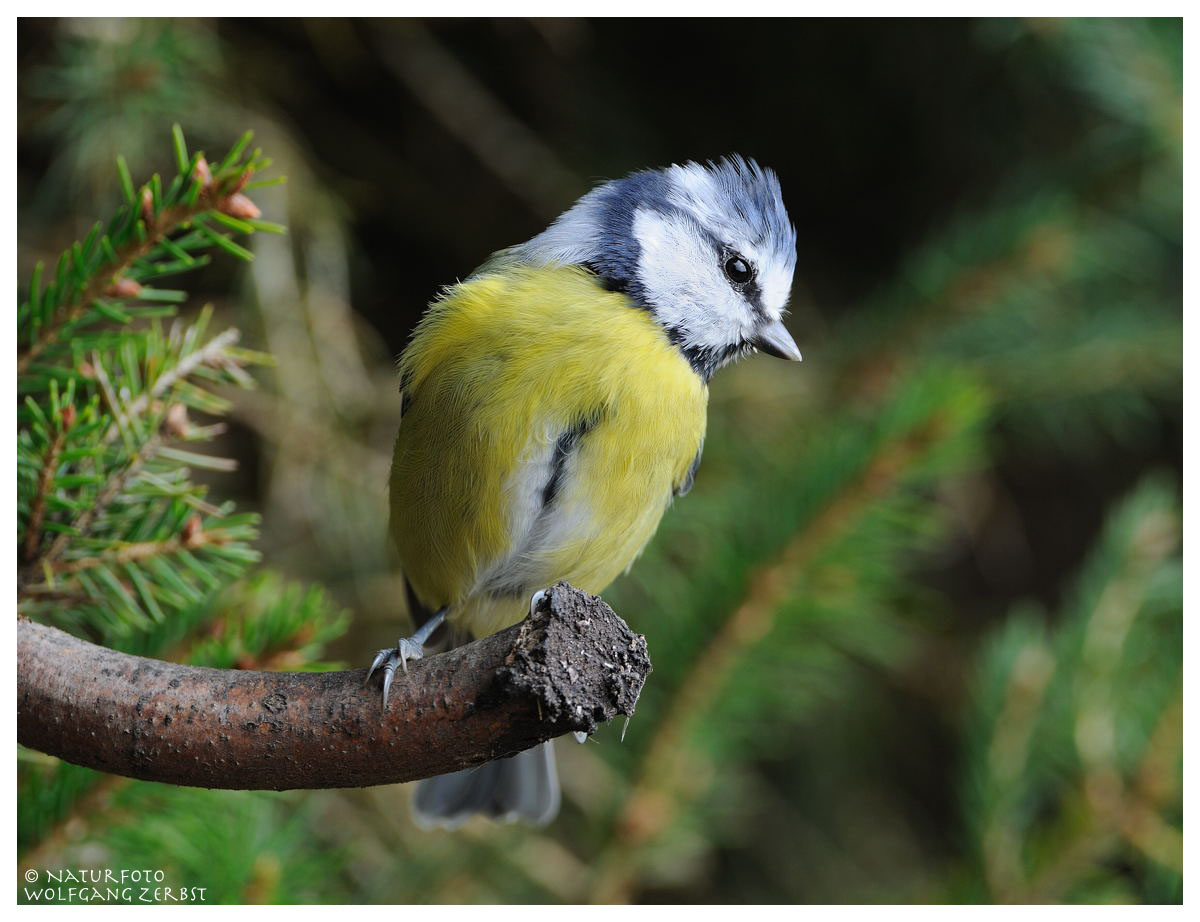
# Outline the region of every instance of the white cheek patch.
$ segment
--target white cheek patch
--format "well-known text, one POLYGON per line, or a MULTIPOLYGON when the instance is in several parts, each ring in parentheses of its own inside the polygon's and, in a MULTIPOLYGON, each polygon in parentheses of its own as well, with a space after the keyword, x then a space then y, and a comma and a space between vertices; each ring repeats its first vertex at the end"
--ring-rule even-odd
POLYGON ((753 327, 753 317, 748 304, 728 283, 709 244, 683 217, 639 209, 635 214, 632 231, 640 247, 638 277, 657 320, 683 337, 684 344, 705 348, 720 349, 740 342, 753 327))
POLYGON ((740 166, 711 169, 692 163, 669 168, 673 188, 667 197, 671 202, 693 215, 704 228, 738 251, 757 267, 762 309, 770 320, 777 320, 786 306, 792 285, 795 237, 784 212, 776 179, 739 160, 740 166), (738 196, 752 187, 757 191, 749 203, 739 205, 738 196))
POLYGON ((759 283, 762 293, 762 302, 765 312, 773 319, 778 319, 785 308, 789 299, 792 282, 792 271, 786 267, 769 264, 760 272, 759 283))

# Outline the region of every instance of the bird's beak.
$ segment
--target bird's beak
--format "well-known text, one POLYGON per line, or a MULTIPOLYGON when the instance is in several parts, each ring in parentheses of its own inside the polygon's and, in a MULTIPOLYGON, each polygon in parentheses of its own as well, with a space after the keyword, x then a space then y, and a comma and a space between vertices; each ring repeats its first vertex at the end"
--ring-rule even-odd
POLYGON ((798 348, 791 335, 780 320, 774 320, 759 326, 749 342, 760 351, 782 359, 793 361, 801 361, 802 357, 798 348))

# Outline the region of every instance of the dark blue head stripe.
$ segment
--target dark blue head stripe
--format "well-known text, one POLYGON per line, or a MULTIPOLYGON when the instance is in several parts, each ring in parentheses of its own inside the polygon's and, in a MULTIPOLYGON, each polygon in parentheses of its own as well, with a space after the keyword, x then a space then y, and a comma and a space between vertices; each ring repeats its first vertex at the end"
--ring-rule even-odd
POLYGON ((663 172, 658 170, 644 170, 607 184, 602 190, 599 215, 601 231, 600 249, 596 257, 589 262, 588 268, 597 273, 611 289, 623 291, 640 305, 645 306, 645 293, 637 277, 640 249, 633 232, 633 225, 638 209, 647 208, 662 212, 676 209, 666 201, 669 185, 663 172))

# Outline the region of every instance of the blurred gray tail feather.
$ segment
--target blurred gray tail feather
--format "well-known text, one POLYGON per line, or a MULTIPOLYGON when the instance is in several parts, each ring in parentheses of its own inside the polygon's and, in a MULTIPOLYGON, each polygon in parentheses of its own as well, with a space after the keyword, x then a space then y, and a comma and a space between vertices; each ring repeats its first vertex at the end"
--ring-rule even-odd
POLYGON ((412 802, 414 821, 423 828, 456 828, 476 813, 504 822, 523 821, 539 827, 549 823, 557 814, 560 803, 560 792, 552 742, 546 742, 530 750, 476 767, 419 782, 412 802))

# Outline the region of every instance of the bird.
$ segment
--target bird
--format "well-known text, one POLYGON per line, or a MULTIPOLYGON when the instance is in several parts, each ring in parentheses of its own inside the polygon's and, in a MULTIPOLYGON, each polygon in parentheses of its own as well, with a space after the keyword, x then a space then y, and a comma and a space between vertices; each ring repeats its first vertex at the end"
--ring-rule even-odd
MULTIPOLYGON (((796 231, 786 211, 777 174, 737 154, 639 171, 595 186, 533 239, 497 252, 465 279, 442 290, 417 324, 398 361, 401 417, 390 474, 390 528, 417 632, 376 654, 367 677, 382 670, 384 708, 396 669, 424 655, 426 642, 446 622, 452 645, 493 633, 521 620, 547 587, 560 580, 599 594, 638 558, 671 503, 691 490, 703 455, 710 378, 723 366, 756 351, 798 363, 802 355, 783 322, 796 262, 796 231)), ((551 741, 517 755, 419 782, 411 806, 419 826, 455 828, 477 813, 499 820, 545 825, 559 812, 560 795, 551 741)))

